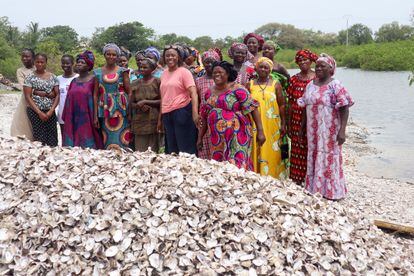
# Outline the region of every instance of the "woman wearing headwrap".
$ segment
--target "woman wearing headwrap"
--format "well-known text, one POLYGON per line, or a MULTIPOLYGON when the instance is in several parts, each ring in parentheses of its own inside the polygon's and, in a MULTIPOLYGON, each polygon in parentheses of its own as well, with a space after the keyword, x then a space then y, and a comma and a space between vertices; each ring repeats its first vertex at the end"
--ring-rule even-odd
POLYGON ((103 52, 106 62, 104 66, 94 70, 95 77, 94 98, 94 109, 95 113, 94 124, 96 128, 101 128, 103 139, 105 149, 120 149, 118 148, 128 149, 132 139, 129 123, 127 118, 128 114, 128 104, 130 92, 129 70, 117 65, 117 61, 122 52, 117 45, 110 43, 103 48, 103 52))
POLYGON ((63 146, 77 147, 99 149, 104 148, 100 131, 94 127, 94 106, 93 95, 95 83, 94 75, 90 73, 94 66, 94 54, 90 51, 86 51, 76 56, 76 71, 78 72, 79 76, 73 79, 68 89, 66 100, 62 116, 65 126, 62 135, 63 139, 62 142, 63 146))
POLYGON ((262 51, 262 46, 263 48, 264 41, 263 37, 257 34, 252 33, 248 33, 244 38, 244 44, 247 45, 248 49, 252 56, 249 60, 250 61, 254 64, 256 63, 259 57, 259 52, 262 51))
POLYGON ((247 84, 252 77, 254 73, 254 68, 253 64, 248 59, 252 56, 248 50, 247 46, 242 43, 234 42, 227 52, 229 56, 233 61, 234 69, 239 73, 235 81, 235 82, 244 86, 247 84))
POLYGON ((199 53, 197 49, 189 45, 188 50, 190 54, 185 60, 185 63, 192 74, 193 74, 194 78, 200 77, 205 74, 205 71, 202 65, 202 62, 200 62, 200 57, 199 53))
POLYGON ((277 62, 274 58, 277 53, 281 48, 278 44, 271 40, 267 40, 263 45, 262 53, 263 57, 269 58, 273 63, 273 69, 272 67, 271 77, 276 80, 278 80, 284 89, 286 89, 289 81, 290 75, 284 66, 277 62))
POLYGON ((168 69, 165 70, 161 77, 161 84, 160 88, 161 100, 161 110, 158 122, 157 130, 161 133, 163 129, 162 124, 165 128, 166 146, 166 153, 172 153, 185 152, 191 154, 196 154, 196 147, 197 131, 196 126, 199 120, 198 107, 198 96, 193 77, 189 70, 183 67, 184 59, 186 55, 183 48, 179 45, 167 45, 164 49, 163 56, 168 69))
POLYGON ((161 56, 160 52, 156 48, 151 46, 152 47, 148 47, 144 52, 145 57, 154 60, 157 66, 156 67, 152 73, 153 77, 158 78, 160 78, 164 70, 164 69, 159 63, 161 56))
POLYGON ((319 193, 326 198, 336 200, 345 197, 347 192, 342 165, 342 146, 345 141, 345 132, 349 113, 349 109, 354 103, 349 93, 342 85, 340 81, 333 78, 337 64, 333 58, 325 54, 321 54, 321 56, 317 59, 315 68, 316 78, 307 85, 304 95, 298 100, 298 104, 302 107, 306 107, 306 113, 304 113, 302 123, 302 133, 306 128, 307 136, 308 150, 307 169, 305 189, 312 193, 319 193))
POLYGON ((121 53, 118 60, 118 65, 129 70, 130 82, 136 79, 136 75, 132 72, 134 71, 133 69, 129 67, 129 61, 132 55, 130 51, 126 48, 122 46, 120 47, 121 53))
POLYGON ((252 131, 252 123, 249 115, 252 115, 254 122, 257 127, 257 141, 260 146, 264 143, 266 139, 264 134, 260 116, 258 109, 258 102, 253 99, 250 94, 245 88, 234 82, 237 77, 237 72, 231 64, 225 61, 220 62, 214 62, 212 66, 214 85, 207 90, 204 96, 205 103, 202 107, 201 112, 202 122, 197 144, 200 149, 202 146, 202 140, 208 128, 210 133, 212 159, 219 161, 227 161, 239 167, 248 170, 253 170, 253 164, 251 159, 252 131))
POLYGON ((287 94, 289 103, 288 108, 288 120, 287 124, 288 134, 291 140, 291 151, 290 160, 289 177, 298 184, 305 182, 307 163, 307 148, 306 139, 304 139, 304 143, 302 143, 299 135, 301 127, 301 120, 304 109, 298 105, 297 100, 304 95, 303 94, 308 83, 314 79, 315 74, 311 67, 313 61, 314 63, 319 56, 306 49, 297 51, 295 58, 295 62, 300 67, 300 72, 291 77, 289 81, 289 85, 287 89, 287 94))
MULTIPOLYGON (((210 87, 214 85, 212 74, 212 64, 215 62, 221 61, 221 53, 219 49, 210 49, 203 53, 201 59, 202 59, 202 63, 205 69, 205 73, 203 76, 196 78, 195 82, 197 89, 198 94, 201 101, 200 110, 205 103, 204 98, 205 93, 210 87)), ((206 135, 204 135, 203 140, 203 145, 201 150, 198 150, 198 157, 204 159, 211 159, 211 141, 209 132, 207 131, 206 135)))
MULTIPOLYGON (((285 118, 285 98, 282 92, 282 88, 279 82, 270 76, 271 71, 274 65, 272 61, 265 57, 260 57, 255 66, 257 74, 257 79, 251 80, 247 88, 251 92, 252 98, 259 103, 259 111, 263 127, 263 131, 267 141, 260 147, 253 138, 252 156, 254 167, 256 172, 262 175, 269 175, 276 178, 282 177, 286 169, 285 165, 282 161, 281 146, 282 142, 282 138, 285 134, 286 127, 285 118)), ((257 131, 253 128, 253 137, 255 138, 257 131)))

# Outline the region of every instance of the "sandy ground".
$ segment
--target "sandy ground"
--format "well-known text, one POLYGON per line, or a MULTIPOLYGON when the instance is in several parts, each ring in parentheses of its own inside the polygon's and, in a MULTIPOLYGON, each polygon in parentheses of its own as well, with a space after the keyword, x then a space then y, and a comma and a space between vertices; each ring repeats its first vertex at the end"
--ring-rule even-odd
MULTIPOLYGON (((360 210, 363 215, 371 219, 378 218, 390 220, 402 223, 414 225, 414 185, 409 183, 400 181, 396 179, 386 179, 371 177, 357 171, 356 168, 360 157, 375 153, 377 151, 366 142, 370 131, 352 123, 350 123, 347 129, 347 140, 343 148, 344 152, 344 160, 345 164, 344 168, 349 192, 347 198, 339 202, 342 204, 355 207, 360 210)), ((0 94, 0 134, 9 135, 12 116, 20 95, 18 94, 0 94)))

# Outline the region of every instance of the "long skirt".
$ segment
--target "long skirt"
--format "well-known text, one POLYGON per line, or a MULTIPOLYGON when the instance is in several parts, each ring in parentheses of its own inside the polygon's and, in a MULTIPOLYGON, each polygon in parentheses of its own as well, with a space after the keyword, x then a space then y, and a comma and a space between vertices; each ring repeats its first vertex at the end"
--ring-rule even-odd
POLYGON ((102 133, 103 141, 104 145, 104 149, 118 149, 122 148, 126 150, 130 149, 130 144, 132 140, 133 136, 127 118, 122 116, 117 116, 119 117, 115 117, 109 118, 110 117, 103 118, 99 118, 100 125, 102 133))
MULTIPOLYGON (((31 123, 33 131, 33 135, 34 141, 38 141, 45 145, 51 146, 53 147, 58 145, 57 128, 57 121, 56 114, 53 112, 52 116, 45 122, 40 119, 38 115, 34 110, 27 106, 27 115, 31 123)), ((47 111, 44 111, 45 113, 49 110, 45 110, 47 111)))
POLYGON ((24 136, 29 140, 33 141, 32 127, 29 120, 26 109, 27 108, 26 101, 23 93, 20 98, 19 102, 13 115, 10 132, 11 136, 20 136, 20 135, 24 136))

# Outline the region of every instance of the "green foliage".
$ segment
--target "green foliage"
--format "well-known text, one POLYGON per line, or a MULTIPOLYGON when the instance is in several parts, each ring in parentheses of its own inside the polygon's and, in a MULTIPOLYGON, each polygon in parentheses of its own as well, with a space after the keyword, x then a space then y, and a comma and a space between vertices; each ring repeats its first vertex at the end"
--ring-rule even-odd
MULTIPOLYGON (((362 24, 358 23, 351 26, 348 30, 348 39, 349 45, 358 45, 370 43, 373 41, 372 32, 372 30, 368 27, 362 24)), ((346 30, 343 30, 339 32, 338 37, 340 44, 346 44, 346 30)))
POLYGON ((178 36, 177 34, 173 33, 168 33, 170 34, 165 34, 159 37, 158 41, 156 41, 155 45, 158 46, 159 49, 161 49, 165 47, 165 45, 170 45, 179 42, 179 43, 183 43, 188 45, 192 45, 194 43, 193 42, 189 37, 185 36, 178 36))
POLYGON ((22 41, 23 39, 23 46, 29 48, 36 49, 37 45, 39 42, 41 34, 40 31, 39 27, 39 23, 33 22, 29 22, 31 23, 27 26, 27 30, 23 34, 22 41))
POLYGON ((306 42, 304 36, 302 35, 302 31, 289 24, 269 23, 262 26, 255 30, 255 32, 261 35, 266 39, 275 40, 280 45, 284 48, 298 49, 303 47, 306 42))
POLYGON ((59 52, 66 53, 78 47, 78 35, 74 29, 68 26, 57 25, 52 27, 43 28, 41 31, 41 41, 48 40, 52 40, 56 42, 58 46, 59 52))
POLYGON ((4 76, 9 79, 14 80, 16 79, 16 71, 19 66, 20 60, 18 53, 17 53, 13 47, 8 44, 6 40, 2 34, 0 34, 0 66, 1 70, 0 73, 4 76))
POLYGON ((124 46, 132 52, 134 52, 140 49, 143 49, 151 45, 151 39, 154 35, 154 31, 152 29, 144 27, 142 23, 136 21, 134 22, 117 24, 106 29, 102 28, 97 29, 92 38, 91 45, 96 51, 101 51, 103 46, 107 43, 115 43, 119 46, 124 46))
POLYGON ((213 40, 210 36, 201 36, 196 38, 195 38, 193 42, 193 46, 201 52, 202 52, 211 48, 215 46, 215 44, 213 40))
POLYGON ((406 25, 399 25, 399 23, 394 21, 393 23, 387 24, 382 25, 379 29, 375 34, 377 43, 378 42, 389 42, 401 40, 405 40, 411 38, 414 34, 414 27, 413 27, 406 25))

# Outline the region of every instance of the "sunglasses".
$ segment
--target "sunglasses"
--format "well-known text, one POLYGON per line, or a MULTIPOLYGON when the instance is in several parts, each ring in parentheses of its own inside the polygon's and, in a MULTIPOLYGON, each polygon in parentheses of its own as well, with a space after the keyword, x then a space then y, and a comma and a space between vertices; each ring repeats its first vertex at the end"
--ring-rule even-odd
POLYGON ((166 50, 173 49, 178 50, 180 46, 172 44, 170 45, 165 45, 164 50, 165 51, 166 50))

